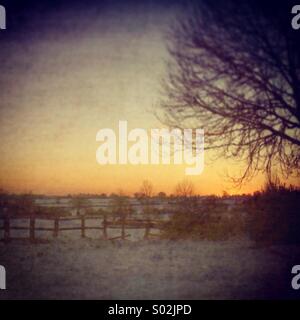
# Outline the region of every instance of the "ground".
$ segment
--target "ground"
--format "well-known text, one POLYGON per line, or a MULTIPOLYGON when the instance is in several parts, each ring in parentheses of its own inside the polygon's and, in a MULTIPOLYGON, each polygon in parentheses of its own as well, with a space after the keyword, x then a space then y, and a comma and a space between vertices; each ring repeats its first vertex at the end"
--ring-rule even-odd
POLYGON ((0 298, 5 299, 247 299, 288 298, 294 293, 290 286, 291 277, 291 266, 300 255, 300 248, 296 246, 257 247, 247 241, 214 242, 204 241, 166 241, 162 240, 144 241, 119 241, 115 242, 92 239, 69 240, 59 239, 44 243, 35 244, 12 242, 8 244, 0 243, 0 263, 6 267, 7 277, 7 291, 0 290, 0 298))

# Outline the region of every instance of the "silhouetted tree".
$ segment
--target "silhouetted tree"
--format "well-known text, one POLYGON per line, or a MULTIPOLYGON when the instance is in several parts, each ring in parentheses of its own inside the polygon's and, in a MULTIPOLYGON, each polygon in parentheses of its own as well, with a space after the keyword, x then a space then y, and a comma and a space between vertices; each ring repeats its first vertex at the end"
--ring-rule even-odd
POLYGON ((198 206, 198 200, 196 196, 195 195, 195 189, 194 185, 190 180, 186 179, 184 179, 176 185, 175 190, 177 209, 182 213, 194 213, 198 211, 199 213, 198 206))
POLYGON ((187 179, 184 179, 184 180, 178 183, 175 188, 175 193, 177 197, 187 198, 193 196, 195 192, 194 190, 194 186, 192 182, 187 179))
POLYGON ((157 195, 157 197, 163 199, 167 197, 165 196, 167 196, 165 192, 159 192, 157 195))
POLYGON ((161 120, 171 127, 188 128, 205 128, 205 148, 217 150, 219 156, 229 157, 244 161, 247 165, 243 174, 233 180, 239 183, 251 178, 258 172, 271 172, 274 166, 280 167, 280 173, 286 176, 295 173, 299 175, 300 157, 300 34, 291 27, 291 1, 280 1, 266 2, 257 0, 225 1, 217 0, 213 1, 203 0, 196 3, 183 19, 174 25, 169 35, 169 52, 171 56, 168 72, 164 85, 166 96, 162 100, 164 115, 161 120))
POLYGON ((142 185, 140 189, 140 194, 146 198, 151 198, 153 195, 153 186, 151 182, 147 180, 144 180, 142 183, 142 185))
POLYGON ((142 181, 142 185, 139 192, 140 196, 139 200, 141 201, 143 208, 143 212, 147 219, 150 219, 152 212, 153 214, 153 209, 151 203, 151 198, 152 198, 154 194, 154 190, 153 186, 151 182, 147 180, 142 181))

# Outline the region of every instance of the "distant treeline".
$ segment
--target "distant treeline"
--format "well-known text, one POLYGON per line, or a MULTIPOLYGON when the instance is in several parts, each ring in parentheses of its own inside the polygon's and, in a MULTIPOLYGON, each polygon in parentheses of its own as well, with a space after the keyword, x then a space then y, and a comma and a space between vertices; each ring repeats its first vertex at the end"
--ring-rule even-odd
MULTIPOLYGON (((199 196, 194 194, 191 185, 185 183, 178 188, 175 196, 155 195, 150 184, 146 183, 142 191, 130 197, 121 192, 106 198, 109 205, 96 208, 89 199, 92 195, 79 195, 70 197, 68 207, 42 206, 37 204, 36 200, 41 198, 31 194, 23 195, 0 193, 0 215, 44 215, 49 216, 53 215, 66 216, 70 215, 70 207, 73 215, 99 215, 110 216, 114 219, 119 219, 123 220, 137 215, 142 215, 144 219, 158 219, 162 214, 169 213, 168 218, 161 231, 161 237, 168 239, 227 240, 231 238, 248 237, 257 243, 267 245, 281 243, 300 243, 300 189, 292 186, 286 187, 277 178, 266 182, 262 190, 251 195, 231 196, 225 193, 222 197, 212 196, 199 196), (133 203, 139 203, 138 207, 133 203)), ((54 204, 59 203, 61 197, 59 197, 54 204)), ((102 197, 96 196, 92 199, 99 199, 102 197)))

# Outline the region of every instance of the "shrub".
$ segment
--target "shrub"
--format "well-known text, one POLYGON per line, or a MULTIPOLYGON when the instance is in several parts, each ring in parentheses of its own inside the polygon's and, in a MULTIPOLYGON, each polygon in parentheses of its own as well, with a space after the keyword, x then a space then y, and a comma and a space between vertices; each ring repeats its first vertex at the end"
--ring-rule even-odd
POLYGON ((225 240, 242 235, 244 232, 244 219, 238 210, 231 212, 231 216, 228 215, 227 207, 220 201, 216 199, 208 199, 208 201, 204 201, 194 212, 188 211, 181 211, 174 214, 168 223, 167 222, 162 232, 162 237, 170 239, 195 239, 218 240, 225 240))
POLYGON ((300 243, 300 191, 292 187, 288 188, 282 185, 272 185, 268 184, 262 192, 258 193, 249 200, 246 204, 246 209, 249 214, 248 216, 247 227, 250 237, 258 243, 271 244, 300 243))

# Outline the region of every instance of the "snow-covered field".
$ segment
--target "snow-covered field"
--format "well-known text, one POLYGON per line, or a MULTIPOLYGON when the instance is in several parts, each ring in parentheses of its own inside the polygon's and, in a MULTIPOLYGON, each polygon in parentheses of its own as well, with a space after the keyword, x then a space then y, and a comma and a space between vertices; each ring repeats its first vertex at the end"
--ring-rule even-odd
POLYGON ((182 241, 173 242, 160 240, 146 241, 118 241, 114 242, 97 239, 76 239, 72 240, 61 238, 46 243, 34 244, 25 244, 14 242, 7 244, 0 243, 0 264, 6 266, 7 276, 7 290, 0 290, 0 299, 189 299, 241 299, 288 298, 294 292, 290 289, 291 273, 291 265, 295 263, 300 254, 299 246, 283 246, 260 248, 245 240, 225 242, 202 242, 182 241))

